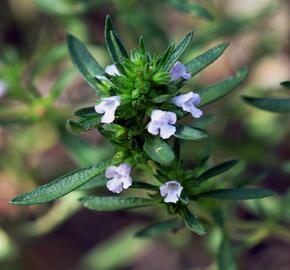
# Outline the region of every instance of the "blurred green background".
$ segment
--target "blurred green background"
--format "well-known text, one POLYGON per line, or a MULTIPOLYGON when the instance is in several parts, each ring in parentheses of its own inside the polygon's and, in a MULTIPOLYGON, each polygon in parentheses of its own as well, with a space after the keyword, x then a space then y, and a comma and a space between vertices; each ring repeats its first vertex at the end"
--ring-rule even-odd
POLYGON ((225 210, 226 223, 233 243, 232 248, 237 260, 238 270, 290 270, 290 211, 287 207, 290 203, 289 185, 290 181, 290 114, 273 114, 250 107, 241 100, 241 95, 268 96, 289 96, 289 90, 282 89, 278 83, 290 79, 290 1, 260 0, 219 0, 193 1, 171 0, 90 0, 0 0, 0 233, 0 270, 63 270, 67 269, 96 270, 124 269, 141 270, 196 270, 225 269, 214 261, 220 248, 226 248, 221 241, 221 233, 217 227, 208 228, 208 235, 202 239, 185 230, 157 239, 137 239, 133 234, 143 225, 162 215, 158 210, 126 211, 114 213, 99 213, 81 209, 77 201, 78 193, 73 193, 49 205, 22 207, 11 206, 7 202, 17 194, 31 190, 34 186, 47 182, 72 169, 95 163, 111 156, 112 149, 95 130, 79 136, 66 131, 66 119, 73 119, 73 110, 94 103, 96 98, 92 89, 85 84, 70 61, 65 43, 66 32, 72 33, 86 43, 100 63, 104 65, 110 64, 104 45, 103 31, 105 15, 110 14, 128 48, 132 49, 137 43, 140 35, 144 35, 146 46, 153 51, 160 52, 172 41, 177 41, 193 28, 195 32, 193 41, 184 61, 224 41, 228 41, 232 44, 220 58, 185 87, 192 90, 232 75, 239 67, 248 66, 250 71, 247 82, 231 95, 207 109, 208 114, 217 113, 208 126, 210 141, 183 145, 183 151, 186 156, 187 166, 191 166, 194 159, 212 151, 214 158, 210 162, 214 164, 230 158, 241 159, 240 165, 223 176, 222 180, 237 186, 242 184, 236 180, 265 186, 277 192, 277 196, 255 202, 213 205, 197 205, 195 210, 202 218, 207 219, 206 207, 219 207, 225 210))

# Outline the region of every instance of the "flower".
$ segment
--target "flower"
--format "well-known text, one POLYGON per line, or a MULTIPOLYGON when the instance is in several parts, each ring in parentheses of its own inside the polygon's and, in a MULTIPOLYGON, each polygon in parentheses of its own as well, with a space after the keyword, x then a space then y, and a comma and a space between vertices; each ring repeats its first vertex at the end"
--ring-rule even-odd
POLYGON ((115 64, 110 64, 112 65, 108 65, 105 69, 105 72, 110 75, 120 75, 120 73, 117 68, 115 64))
POLYGON ((176 128, 175 126, 172 126, 176 123, 177 119, 176 114, 172 112, 168 112, 160 110, 153 110, 152 114, 151 115, 151 120, 148 125, 147 128, 148 132, 154 135, 157 135, 160 131, 160 137, 164 139, 166 139, 175 134, 176 128))
POLYGON ((180 198, 181 193, 183 189, 182 185, 177 181, 176 180, 172 180, 165 183, 165 184, 159 187, 161 196, 164 197, 164 202, 169 203, 176 203, 180 198))
POLYGON ((125 163, 122 163, 124 164, 120 164, 117 168, 116 166, 111 166, 107 168, 105 174, 106 178, 111 179, 109 180, 108 180, 106 185, 109 190, 115 193, 119 193, 124 189, 126 189, 132 185, 132 178, 130 177, 131 167, 129 164, 125 163))
MULTIPOLYGON (((112 65, 108 65, 105 69, 105 72, 110 75, 120 75, 120 74, 115 64, 110 64, 112 65)), ((103 75, 96 75, 95 77, 100 80, 103 81, 110 81, 103 75)))
POLYGON ((172 103, 173 103, 177 106, 182 108, 184 111, 189 112, 191 113, 194 118, 198 118, 204 113, 199 109, 194 106, 198 104, 202 101, 201 100, 200 95, 193 92, 189 92, 189 93, 177 96, 171 99, 172 103))
POLYGON ((186 80, 189 80, 191 78, 191 74, 186 72, 186 66, 181 63, 182 62, 177 61, 173 66, 170 71, 171 76, 171 80, 174 81, 180 78, 182 78, 186 80))
POLYGON ((95 111, 100 114, 104 114, 102 118, 101 117, 101 122, 104 123, 108 124, 113 122, 115 118, 115 112, 118 106, 120 105, 121 101, 121 97, 119 96, 114 96, 106 98, 101 98, 101 102, 98 104, 94 106, 95 111))

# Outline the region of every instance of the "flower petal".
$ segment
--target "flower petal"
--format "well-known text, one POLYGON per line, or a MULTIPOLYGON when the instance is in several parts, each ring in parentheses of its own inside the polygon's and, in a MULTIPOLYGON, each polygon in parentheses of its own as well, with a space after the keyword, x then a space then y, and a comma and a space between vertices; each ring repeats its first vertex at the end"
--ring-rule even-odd
POLYGON ((174 135, 176 131, 176 127, 171 125, 165 124, 167 125, 162 125, 164 126, 160 127, 160 137, 163 139, 167 139, 173 135, 174 135))
POLYGON ((107 181, 106 185, 108 189, 112 192, 116 193, 120 193, 123 189, 123 185, 121 181, 117 178, 113 178, 112 180, 107 181))
POLYGON ((105 174, 106 177, 108 178, 112 178, 116 176, 117 174, 117 167, 115 166, 109 166, 111 167, 107 167, 105 174))

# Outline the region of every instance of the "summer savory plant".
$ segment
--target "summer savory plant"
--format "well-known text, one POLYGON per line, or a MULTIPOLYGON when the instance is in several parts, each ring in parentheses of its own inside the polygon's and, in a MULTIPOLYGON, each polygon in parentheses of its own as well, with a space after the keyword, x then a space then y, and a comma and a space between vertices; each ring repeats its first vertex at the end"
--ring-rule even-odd
POLYGON ((98 211, 110 211, 159 205, 175 218, 154 225, 140 232, 139 236, 161 233, 178 229, 184 224, 191 230, 200 235, 205 235, 204 226, 196 215, 190 211, 190 203, 203 198, 240 200, 261 198, 273 195, 271 191, 259 188, 199 189, 205 181, 230 169, 238 162, 233 159, 203 171, 207 158, 196 162, 196 166, 190 170, 184 169, 180 149, 180 141, 185 140, 192 141, 206 139, 207 132, 194 126, 195 121, 204 117, 203 107, 208 104, 217 100, 229 93, 245 79, 248 71, 244 68, 238 71, 236 75, 202 89, 196 89, 185 93, 183 87, 185 83, 220 56, 229 44, 223 43, 209 50, 186 63, 179 62, 191 41, 193 33, 189 33, 177 44, 172 43, 162 54, 150 54, 145 48, 143 38, 139 39, 139 47, 128 53, 108 15, 105 27, 105 40, 112 64, 103 69, 79 40, 75 37, 69 34, 67 38, 68 47, 71 58, 85 80, 96 92, 99 99, 90 107, 80 109, 74 113, 79 117, 79 121, 68 121, 68 126, 72 131, 81 132, 96 128, 115 148, 115 153, 112 159, 71 172, 45 185, 38 187, 32 191, 18 196, 11 200, 12 205, 29 205, 45 203, 61 197, 77 189, 86 191, 105 185, 111 196, 91 196, 84 192, 80 200, 84 207, 98 211), (122 194, 126 189, 140 189, 146 191, 147 197, 129 197, 122 194), (147 174, 147 182, 138 181, 137 170, 147 174), (183 125, 179 121, 187 116, 193 120, 191 124, 183 125))

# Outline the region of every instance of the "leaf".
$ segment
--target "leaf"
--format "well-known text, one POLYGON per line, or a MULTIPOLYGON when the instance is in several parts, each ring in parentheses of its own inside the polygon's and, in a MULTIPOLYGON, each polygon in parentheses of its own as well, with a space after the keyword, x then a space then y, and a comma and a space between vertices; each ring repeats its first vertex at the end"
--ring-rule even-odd
POLYGON ((108 180, 104 175, 98 175, 98 176, 90 180, 83 185, 78 188, 78 190, 82 191, 86 191, 92 189, 100 187, 105 187, 108 180))
POLYGON ((115 64, 119 66, 118 64, 123 62, 124 58, 128 58, 128 55, 124 46, 121 40, 120 39, 118 34, 112 23, 110 16, 106 16, 105 29, 105 35, 106 45, 110 56, 114 64, 115 64))
POLYGON ((79 70, 82 76, 87 83, 93 88, 98 92, 99 92, 99 90, 96 86, 96 75, 100 76, 104 76, 105 73, 103 69, 99 64, 93 57, 84 45, 76 38, 72 35, 68 33, 67 40, 68 48, 71 58, 73 62, 79 70))
POLYGON ((164 141, 158 137, 148 137, 145 141, 145 143, 143 147, 144 150, 150 158, 164 165, 168 165, 173 161, 175 157, 174 153, 169 145, 164 141))
POLYGON ((95 116, 96 114, 96 112, 93 105, 92 107, 88 107, 82 108, 74 112, 76 113, 73 113, 77 116, 82 117, 86 117, 95 116))
POLYGON ((290 81, 284 81, 280 83, 281 86, 287 89, 290 89, 290 81))
POLYGON ((196 57, 187 63, 186 64, 186 68, 189 73, 193 76, 198 73, 209 65, 213 62, 220 56, 222 55, 225 50, 229 45, 229 43, 223 43, 219 45, 210 49, 204 53, 196 57))
POLYGON ((133 181, 133 182, 130 188, 137 189, 146 189, 148 190, 159 191, 159 187, 148 183, 143 182, 133 181))
POLYGON ((238 164, 239 161, 237 160, 230 160, 225 162, 224 162, 207 170, 200 175, 197 180, 197 181, 201 183, 202 182, 210 178, 214 177, 223 173, 229 170, 234 167, 234 166, 238 164))
POLYGON ((180 139, 189 140, 198 140, 203 139, 208 137, 207 133, 204 131, 200 129, 192 127, 186 126, 178 126, 175 134, 173 135, 176 137, 180 139))
POLYGON ((218 270, 236 270, 236 266, 234 254, 232 245, 229 238, 225 232, 223 232, 223 237, 218 250, 217 254, 217 258, 218 270))
POLYGON ((290 98, 285 99, 279 98, 265 98, 251 97, 243 96, 242 99, 247 103, 251 105, 260 109, 272 112, 279 113, 289 113, 290 111, 290 98))
POLYGON ((157 237, 173 231, 175 231, 181 228, 182 228, 183 224, 180 220, 176 219, 170 219, 172 220, 168 220, 156 223, 149 226, 143 229, 136 233, 136 236, 139 237, 157 237))
POLYGON ((109 166, 111 165, 111 161, 109 162, 103 162, 99 164, 83 168, 69 173, 47 184, 40 186, 29 192, 19 195, 11 200, 10 203, 16 205, 29 205, 45 203, 61 197, 76 189, 98 175, 102 172, 109 166))
POLYGON ((203 18, 208 20, 212 20, 214 19, 212 14, 199 4, 190 3, 189 4, 187 0, 169 0, 169 3, 175 7, 177 9, 182 12, 187 13, 187 14, 192 13, 203 18))
POLYGON ((64 16, 75 15, 90 11, 105 3, 105 0, 102 0, 94 1, 91 3, 76 1, 76 3, 70 3, 73 1, 55 0, 35 0, 36 3, 40 9, 49 14, 61 16, 64 16))
POLYGON ((75 70, 69 69, 68 69, 59 76, 58 81, 57 79, 53 86, 50 90, 49 97, 52 101, 56 100, 61 94, 64 89, 65 91, 65 89, 69 83, 71 83, 73 78, 75 75, 75 70))
POLYGON ((68 128, 73 131, 79 133, 95 128, 96 128, 100 125, 101 121, 101 117, 98 113, 93 116, 81 118, 78 122, 72 120, 68 120, 67 123, 68 128))
POLYGON ((200 222, 198 218, 191 213, 186 207, 182 207, 184 208, 181 208, 181 216, 183 219, 187 227, 192 231, 196 233, 201 236, 202 236, 206 234, 205 230, 203 226, 200 222))
POLYGON ((201 197, 211 198, 213 199, 234 200, 241 200, 258 199, 274 195, 275 193, 272 191, 267 189, 257 188, 234 188, 230 189, 218 189, 205 192, 196 195, 196 196, 201 197))
POLYGON ((190 32, 184 37, 172 52, 170 55, 170 56, 165 65, 164 70, 169 71, 171 67, 172 67, 185 51, 189 45, 192 39, 193 33, 194 32, 190 32))
POLYGON ((228 78, 222 81, 215 84, 213 84, 203 89, 201 89, 199 93, 201 98, 201 103, 197 106, 200 107, 213 102, 219 99, 228 94, 243 82, 246 77, 248 73, 247 68, 243 68, 239 70, 235 76, 228 78))
POLYGON ((160 203, 155 199, 146 198, 132 197, 122 197, 112 196, 104 197, 92 196, 88 196, 81 199, 81 203, 87 208, 92 210, 101 211, 115 211, 119 210, 136 208, 149 206, 154 205, 160 203))

